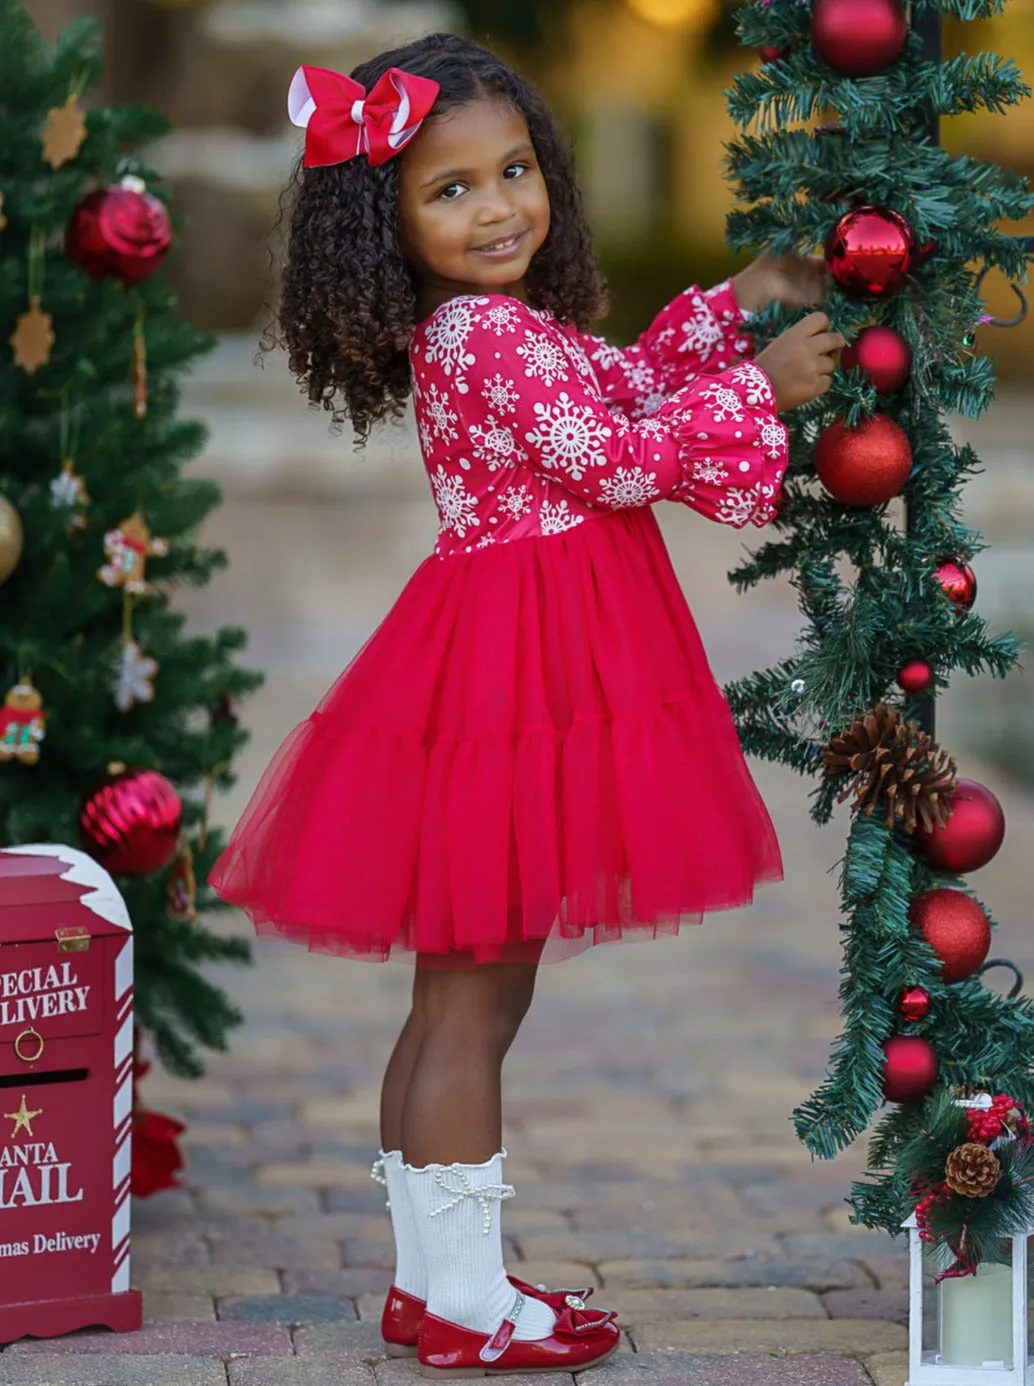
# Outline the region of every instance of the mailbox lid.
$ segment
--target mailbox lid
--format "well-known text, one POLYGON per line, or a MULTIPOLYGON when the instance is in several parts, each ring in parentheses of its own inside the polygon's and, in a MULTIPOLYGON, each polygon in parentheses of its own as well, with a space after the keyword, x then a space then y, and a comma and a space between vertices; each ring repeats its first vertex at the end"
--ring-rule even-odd
POLYGON ((92 938, 130 933, 132 927, 126 906, 109 874, 83 851, 60 844, 33 844, 0 849, 0 948, 11 943, 54 942, 59 928, 81 934, 84 930, 92 938))

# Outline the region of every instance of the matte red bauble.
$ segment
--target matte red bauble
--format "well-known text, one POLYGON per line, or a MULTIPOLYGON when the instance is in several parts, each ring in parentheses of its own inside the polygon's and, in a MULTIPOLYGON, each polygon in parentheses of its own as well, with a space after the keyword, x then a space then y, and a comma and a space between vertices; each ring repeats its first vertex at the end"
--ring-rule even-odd
POLYGON ((130 284, 143 282, 160 267, 171 243, 171 224, 168 211, 161 201, 145 191, 145 184, 138 178, 126 177, 121 184, 91 192, 80 202, 69 223, 66 239, 66 254, 94 278, 117 277, 130 284))
POLYGON ((915 237, 907 221, 892 209, 863 206, 845 213, 832 228, 825 242, 825 256, 829 270, 838 286, 848 295, 881 297, 901 291, 915 262, 915 237))
POLYGON ((939 1066, 936 1056, 928 1042, 920 1036, 906 1035, 894 1035, 883 1044, 885 1057, 883 1075, 883 1090, 886 1100, 893 1102, 908 1102, 922 1099, 930 1090, 936 1081, 939 1066))
POLYGON ((840 420, 834 422, 821 435, 815 453, 817 473, 824 487, 836 499, 851 506, 866 507, 879 505, 900 493, 912 469, 911 447, 903 430, 888 417, 877 414, 851 430, 840 420))
POLYGON ((928 1014, 931 1003, 929 993, 923 988, 918 986, 905 989, 902 993, 899 1002, 899 1009, 904 1018, 911 1021, 920 1020, 928 1014))
POLYGON ((788 48, 768 45, 761 45, 758 50, 759 55, 763 63, 773 62, 778 60, 788 52, 788 48))
POLYGON ((975 972, 986 959, 991 943, 991 926, 986 914, 976 901, 961 891, 939 887, 919 895, 911 903, 909 917, 941 960, 943 981, 951 983, 959 981, 975 972))
POLYGON ((79 820, 80 838, 85 849, 107 870, 115 875, 146 875, 159 871, 170 862, 177 849, 182 818, 182 803, 174 787, 165 777, 153 770, 130 770, 116 775, 87 798, 80 811, 79 820))
POLYGON ((928 830, 916 828, 914 840, 928 862, 937 868, 954 873, 963 874, 979 869, 991 861, 998 851, 1005 837, 1005 818, 1001 805, 992 792, 976 781, 959 779, 949 801, 953 811, 945 825, 928 830))
POLYGON ((897 682, 900 687, 907 692, 916 693, 924 692, 932 686, 934 678, 933 671, 925 661, 918 659, 914 659, 906 662, 897 673, 897 682))
POLYGON ((863 329, 853 343, 844 349, 841 356, 841 367, 846 370, 858 366, 879 393, 892 393, 901 389, 909 379, 912 360, 912 348, 897 331, 890 327, 875 325, 863 329))
POLYGON ((824 62, 843 75, 853 77, 871 76, 883 71, 900 53, 907 35, 907 23, 900 0, 815 0, 812 13, 811 34, 813 46, 824 62))
POLYGON ((967 610, 973 606, 977 595, 977 583, 975 575, 971 567, 961 560, 950 558, 938 559, 935 576, 946 596, 955 606, 967 610))

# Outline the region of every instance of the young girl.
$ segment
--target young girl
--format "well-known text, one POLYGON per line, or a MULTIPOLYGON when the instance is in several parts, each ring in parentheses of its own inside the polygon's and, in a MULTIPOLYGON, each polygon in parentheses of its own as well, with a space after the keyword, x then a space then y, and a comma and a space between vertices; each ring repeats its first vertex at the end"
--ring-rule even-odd
POLYGON ((673 934, 708 911, 746 904, 757 882, 781 877, 778 846, 671 566, 651 506, 666 498, 734 527, 770 521, 786 465, 787 433, 777 415, 825 392, 842 342, 822 313, 809 314, 752 360, 743 317, 772 298, 806 307, 822 300, 826 273, 817 258, 764 257, 706 294, 692 287, 664 309, 634 346, 617 350, 587 332, 606 304, 566 144, 540 94, 489 52, 455 35, 436 34, 363 64, 349 77, 306 66, 290 88, 291 118, 306 129, 279 318, 293 370, 313 401, 350 420, 360 438, 413 394, 421 448, 440 518, 439 540, 377 632, 313 714, 282 745, 211 877, 222 897, 245 908, 257 926, 321 951, 377 960, 415 954, 413 1005, 384 1075, 380 1133, 398 1263, 381 1326, 391 1353, 417 1356, 424 1375, 447 1378, 586 1368, 605 1359, 619 1342, 613 1314, 585 1308, 586 1291, 544 1291, 506 1276, 497 1205, 515 1192, 502 1178, 500 1067, 531 1001, 537 964, 600 943, 673 934))

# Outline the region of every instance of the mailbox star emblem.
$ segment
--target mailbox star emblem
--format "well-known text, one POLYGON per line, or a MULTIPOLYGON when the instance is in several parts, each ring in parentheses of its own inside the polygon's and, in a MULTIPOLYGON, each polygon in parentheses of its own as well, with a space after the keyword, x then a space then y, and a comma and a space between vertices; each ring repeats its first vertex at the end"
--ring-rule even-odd
POLYGON ((32 1130, 31 1121, 42 1114, 42 1109, 36 1110, 28 1110, 25 1095, 22 1093, 19 1111, 4 1114, 4 1120, 13 1120, 15 1124, 11 1136, 12 1140, 21 1129, 25 1129, 30 1137, 34 1134, 32 1130))

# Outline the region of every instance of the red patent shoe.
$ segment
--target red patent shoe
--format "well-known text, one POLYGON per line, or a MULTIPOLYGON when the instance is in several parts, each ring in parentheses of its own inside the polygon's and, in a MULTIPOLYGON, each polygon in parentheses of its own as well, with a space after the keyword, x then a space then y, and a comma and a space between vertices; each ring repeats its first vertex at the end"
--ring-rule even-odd
POLYGON ((425 1301, 407 1293, 392 1285, 388 1293, 382 1315, 381 1330, 389 1357, 416 1357, 420 1329, 425 1313, 425 1301))
MULTIPOLYGON (((387 1346, 388 1355, 394 1357, 416 1357, 420 1326, 425 1312, 425 1301, 398 1289, 394 1284, 388 1293, 381 1320, 382 1336, 387 1346)), ((585 1300, 594 1293, 591 1287, 572 1289, 548 1289, 543 1286, 535 1286, 509 1275, 509 1282, 521 1293, 546 1303, 559 1313, 566 1308, 583 1309, 585 1300)))
POLYGON ((419 1371, 427 1378, 455 1379, 536 1372, 579 1372, 603 1362, 618 1348, 620 1338, 613 1311, 593 1311, 568 1307, 558 1314, 551 1333, 540 1339, 521 1341, 513 1337, 523 1298, 519 1297, 512 1316, 504 1321, 493 1335, 482 1334, 425 1314, 418 1342, 419 1371))

